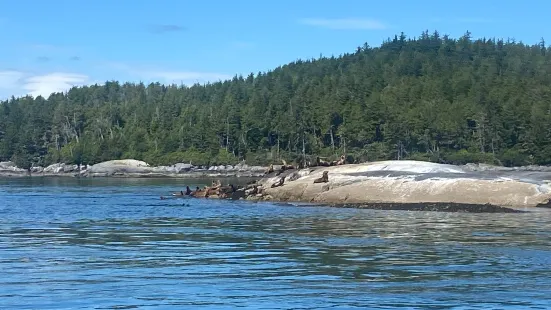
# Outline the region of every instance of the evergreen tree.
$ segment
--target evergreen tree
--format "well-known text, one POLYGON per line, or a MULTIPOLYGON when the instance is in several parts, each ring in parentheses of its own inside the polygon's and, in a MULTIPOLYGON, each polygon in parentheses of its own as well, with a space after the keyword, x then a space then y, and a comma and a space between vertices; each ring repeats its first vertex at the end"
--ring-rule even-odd
POLYGON ((0 102, 0 161, 12 160, 22 168, 59 162, 92 164, 109 159, 134 158, 154 164, 170 164, 190 161, 195 164, 234 164, 243 159, 252 164, 286 161, 302 161, 317 155, 334 159, 344 153, 354 160, 417 159, 446 163, 482 162, 508 165, 551 164, 551 56, 543 38, 536 44, 530 46, 510 40, 483 38, 474 40, 468 31, 457 40, 437 32, 423 31, 418 38, 408 38, 403 32, 375 48, 365 44, 341 56, 296 61, 265 72, 234 77, 230 80, 193 86, 108 82, 104 84, 72 88, 66 93, 54 93, 47 98, 26 96, 0 102))

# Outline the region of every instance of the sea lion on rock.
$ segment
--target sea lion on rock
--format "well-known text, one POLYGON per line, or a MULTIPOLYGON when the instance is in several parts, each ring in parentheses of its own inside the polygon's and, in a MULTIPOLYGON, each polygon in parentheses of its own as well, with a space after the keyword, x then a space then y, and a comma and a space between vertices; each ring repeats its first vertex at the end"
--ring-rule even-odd
POLYGON ((285 170, 293 169, 296 168, 292 165, 288 165, 286 161, 284 160, 282 160, 283 165, 285 168, 285 170))
POLYGON ((327 183, 329 181, 328 178, 328 171, 324 171, 322 175, 323 176, 314 180, 314 183, 327 183))
POLYGON ((218 189, 218 196, 221 198, 229 198, 236 190, 235 186, 232 184, 227 185, 229 186, 223 186, 218 189))
POLYGON ((308 175, 312 172, 316 170, 312 169, 300 169, 302 170, 295 171, 288 175, 286 179, 288 181, 294 181, 300 178, 308 175))
POLYGON ((279 187, 283 185, 285 180, 285 176, 283 176, 271 185, 271 188, 279 187))
POLYGON ((344 154, 340 156, 339 160, 335 161, 331 161, 330 166, 334 166, 343 165, 346 161, 346 157, 344 154))
POLYGON ((211 189, 217 189, 221 187, 222 185, 220 180, 215 180, 217 181, 213 181, 212 184, 211 189))
POLYGON ((316 158, 316 165, 319 166, 330 166, 330 163, 324 160, 322 160, 319 156, 317 157, 316 158))
POLYGON ((268 168, 265 172, 265 175, 269 174, 275 171, 274 170, 273 164, 270 164, 268 168))
POLYGON ((282 159, 282 165, 276 175, 277 176, 278 176, 287 170, 291 170, 296 168, 295 167, 294 165, 288 165, 286 161, 282 159))
POLYGON ((252 195, 256 195, 258 191, 258 187, 256 186, 251 187, 253 188, 247 189, 245 191, 245 195, 248 196, 252 195))
POLYGON ((191 196, 198 198, 202 198, 206 197, 207 192, 207 188, 206 187, 203 189, 199 189, 199 187, 198 186, 194 192, 192 192, 191 196))
POLYGON ((344 165, 346 162, 346 157, 343 153, 343 156, 342 154, 340 158, 336 163, 336 165, 344 165))

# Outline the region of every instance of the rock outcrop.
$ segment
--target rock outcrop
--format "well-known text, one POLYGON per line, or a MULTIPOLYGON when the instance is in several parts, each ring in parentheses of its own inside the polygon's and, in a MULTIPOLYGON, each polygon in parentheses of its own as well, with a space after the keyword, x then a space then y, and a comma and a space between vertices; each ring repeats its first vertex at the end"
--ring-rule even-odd
POLYGON ((437 203, 490 204, 500 206, 517 208, 541 206, 550 206, 551 192, 551 171, 536 172, 532 170, 484 169, 468 169, 463 166, 456 166, 417 161, 383 161, 361 164, 356 164, 328 167, 319 167, 297 171, 288 171, 280 175, 268 175, 259 182, 264 189, 264 194, 278 201, 334 203, 437 203), (313 183, 315 180, 322 177, 324 171, 328 171, 328 182, 313 183), (288 176, 282 186, 272 187, 282 176, 288 176))
POLYGON ((185 163, 179 163, 169 166, 152 166, 145 162, 132 159, 125 159, 123 160, 112 160, 88 166, 70 165, 62 163, 53 164, 46 167, 33 167, 29 170, 19 168, 11 162, 0 162, 0 176, 53 176, 108 177, 212 177, 261 177, 267 168, 258 166, 251 166, 241 163, 236 165, 203 167, 185 163))

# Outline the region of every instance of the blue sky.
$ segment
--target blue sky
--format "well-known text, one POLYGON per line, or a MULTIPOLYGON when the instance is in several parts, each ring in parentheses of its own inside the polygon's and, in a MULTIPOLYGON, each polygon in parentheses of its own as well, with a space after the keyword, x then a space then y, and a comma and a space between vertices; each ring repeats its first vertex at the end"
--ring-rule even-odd
POLYGON ((18 0, 4 2, 0 11, 0 39, 3 47, 0 51, 0 98, 29 94, 48 96, 51 92, 67 90, 73 85, 100 83, 110 80, 192 84, 196 82, 214 81, 235 75, 268 70, 294 60, 350 52, 365 42, 375 47, 385 39, 403 31, 409 36, 417 36, 426 29, 457 37, 469 30, 475 38, 481 37, 514 38, 530 44, 539 42, 541 37, 551 39, 547 20, 551 2, 543 1, 524 1, 520 2, 487 0, 441 1, 294 0, 263 1, 257 0, 210 1, 166 0, 103 0, 89 1, 61 0, 18 0))

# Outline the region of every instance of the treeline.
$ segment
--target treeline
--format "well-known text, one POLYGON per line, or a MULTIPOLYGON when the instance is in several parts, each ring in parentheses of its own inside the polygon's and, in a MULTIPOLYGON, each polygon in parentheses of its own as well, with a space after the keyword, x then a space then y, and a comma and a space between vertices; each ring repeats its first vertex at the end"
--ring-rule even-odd
POLYGON ((417 159, 448 163, 482 162, 507 165, 551 164, 551 50, 543 42, 529 46, 513 40, 481 39, 473 40, 469 32, 457 39, 426 31, 416 38, 407 38, 402 34, 386 41, 379 47, 362 46, 343 56, 296 61, 268 72, 235 77, 231 80, 204 85, 187 86, 108 82, 100 86, 74 87, 66 93, 52 94, 49 98, 37 97, 13 98, 0 104, 0 160, 12 160, 22 167, 60 162, 91 164, 109 159, 131 158, 143 160, 152 164, 168 164, 191 161, 195 164, 217 164, 234 163, 243 159, 252 164, 286 161, 299 161, 306 155, 317 155, 334 159, 342 153, 349 155, 349 160, 417 159))

